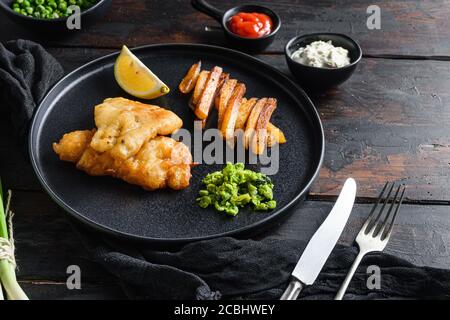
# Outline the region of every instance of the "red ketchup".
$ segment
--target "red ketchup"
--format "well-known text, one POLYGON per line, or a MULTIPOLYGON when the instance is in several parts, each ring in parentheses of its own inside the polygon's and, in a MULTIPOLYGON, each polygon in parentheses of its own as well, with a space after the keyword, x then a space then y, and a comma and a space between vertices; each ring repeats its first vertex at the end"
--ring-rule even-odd
POLYGON ((235 34, 247 38, 259 38, 267 35, 271 33, 273 25, 271 18, 267 15, 262 13, 250 13, 240 12, 230 18, 229 23, 229 29, 235 34))

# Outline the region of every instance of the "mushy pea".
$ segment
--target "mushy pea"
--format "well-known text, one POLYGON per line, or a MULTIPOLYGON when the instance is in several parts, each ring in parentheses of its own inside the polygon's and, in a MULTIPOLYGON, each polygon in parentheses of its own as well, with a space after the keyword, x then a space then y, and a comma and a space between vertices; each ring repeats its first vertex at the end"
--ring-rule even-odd
POLYGON ((203 208, 214 206, 216 210, 234 216, 238 214, 239 208, 248 205, 254 210, 259 211, 266 211, 276 208, 276 202, 273 198, 273 188, 274 186, 269 177, 263 174, 245 168, 243 163, 228 163, 222 170, 207 174, 202 181, 206 188, 199 191, 199 196, 196 200, 199 206, 203 208))

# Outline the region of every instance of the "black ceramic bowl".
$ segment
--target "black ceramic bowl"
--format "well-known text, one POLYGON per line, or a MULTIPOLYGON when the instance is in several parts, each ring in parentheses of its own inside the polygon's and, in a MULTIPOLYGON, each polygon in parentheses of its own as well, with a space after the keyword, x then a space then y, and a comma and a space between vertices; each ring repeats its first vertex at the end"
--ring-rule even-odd
POLYGON ((302 87, 317 90, 324 90, 339 85, 348 79, 354 71, 362 56, 362 51, 358 43, 346 35, 333 33, 316 33, 296 37, 290 40, 285 47, 285 54, 287 63, 290 70, 302 87), (293 53, 301 47, 305 47, 315 41, 327 41, 331 40, 334 46, 341 47, 348 50, 351 64, 338 68, 323 68, 308 66, 295 61, 291 57, 293 53))
POLYGON ((222 11, 214 7, 204 0, 191 0, 192 6, 198 10, 208 15, 216 20, 220 23, 227 38, 234 47, 241 51, 254 52, 258 52, 262 51, 272 43, 281 25, 281 19, 276 13, 269 8, 257 5, 243 5, 232 8, 226 11, 222 11), (273 24, 273 28, 270 34, 259 38, 247 38, 234 34, 229 28, 228 24, 232 16, 239 12, 252 12, 263 13, 269 16, 272 20, 273 24))
MULTIPOLYGON (((76 31, 76 29, 67 29, 67 17, 55 19, 43 19, 25 16, 12 10, 11 5, 14 0, 0 0, 0 10, 13 21, 24 27, 32 32, 44 33, 50 37, 53 35, 61 34, 65 34, 76 31)), ((96 4, 85 10, 81 11, 81 30, 95 21, 105 15, 113 0, 99 0, 96 4)))

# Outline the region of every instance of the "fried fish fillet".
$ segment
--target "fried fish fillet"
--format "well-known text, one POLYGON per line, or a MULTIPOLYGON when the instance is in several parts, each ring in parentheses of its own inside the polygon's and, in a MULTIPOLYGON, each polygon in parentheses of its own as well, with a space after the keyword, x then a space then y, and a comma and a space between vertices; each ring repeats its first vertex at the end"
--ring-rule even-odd
POLYGON ((111 176, 122 179, 129 183, 139 185, 148 190, 154 190, 168 187, 176 190, 183 189, 189 186, 189 182, 191 175, 192 156, 188 148, 182 143, 168 137, 159 136, 153 139, 144 141, 138 152, 124 160, 119 158, 114 157, 112 153, 113 149, 103 152, 99 152, 92 147, 92 140, 99 131, 91 130, 76 131, 65 134, 59 142, 53 144, 53 149, 59 156, 61 160, 76 163, 77 168, 84 171, 90 175, 97 176, 111 176))
POLYGON ((145 142, 159 135, 167 135, 172 133, 183 126, 183 122, 176 114, 171 111, 154 105, 149 105, 119 97, 105 99, 104 102, 96 106, 94 111, 95 123, 97 130, 93 136, 90 145, 92 149, 98 152, 102 152, 109 151, 110 156, 116 159, 125 160, 137 154, 145 142))

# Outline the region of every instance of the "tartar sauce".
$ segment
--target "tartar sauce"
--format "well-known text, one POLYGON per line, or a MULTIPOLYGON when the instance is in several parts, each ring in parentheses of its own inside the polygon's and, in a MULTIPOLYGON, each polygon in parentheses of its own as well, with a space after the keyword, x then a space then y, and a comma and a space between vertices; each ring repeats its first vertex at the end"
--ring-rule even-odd
POLYGON ((322 68, 338 68, 343 67, 350 64, 350 59, 348 55, 348 50, 341 47, 334 47, 331 41, 315 41, 305 47, 302 47, 295 51, 291 56, 293 60, 302 64, 322 68))

